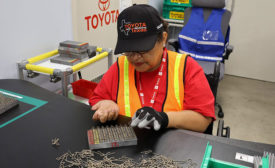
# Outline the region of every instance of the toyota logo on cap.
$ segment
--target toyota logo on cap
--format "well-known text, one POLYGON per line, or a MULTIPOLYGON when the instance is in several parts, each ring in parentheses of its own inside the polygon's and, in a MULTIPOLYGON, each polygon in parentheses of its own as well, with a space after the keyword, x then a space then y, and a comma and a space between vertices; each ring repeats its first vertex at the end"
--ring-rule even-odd
POLYGON ((99 0, 98 2, 98 6, 101 11, 105 11, 109 8, 110 4, 110 0, 99 0))

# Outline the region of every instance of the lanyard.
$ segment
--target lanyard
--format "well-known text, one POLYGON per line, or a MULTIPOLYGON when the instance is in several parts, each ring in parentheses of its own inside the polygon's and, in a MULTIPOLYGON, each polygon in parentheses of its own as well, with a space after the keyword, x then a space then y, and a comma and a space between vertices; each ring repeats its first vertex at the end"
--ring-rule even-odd
MULTIPOLYGON (((163 75, 163 71, 166 63, 167 51, 167 50, 168 49, 164 48, 162 60, 159 70, 156 81, 153 91, 152 97, 150 101, 150 105, 148 106, 153 107, 155 100, 156 97, 158 92, 159 86, 160 81, 163 75)), ((142 105, 143 108, 145 104, 144 96, 143 87, 142 89, 140 74, 139 77, 139 92, 140 98, 142 105)))

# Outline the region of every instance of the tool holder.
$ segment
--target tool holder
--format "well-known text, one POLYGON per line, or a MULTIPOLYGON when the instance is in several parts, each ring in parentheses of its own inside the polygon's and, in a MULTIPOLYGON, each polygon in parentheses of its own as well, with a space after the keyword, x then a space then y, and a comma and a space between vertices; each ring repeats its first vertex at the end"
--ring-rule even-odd
POLYGON ((124 125, 114 125, 116 126, 111 125, 111 126, 100 126, 92 128, 91 129, 87 131, 89 145, 90 149, 94 149, 109 148, 125 146, 137 145, 137 138, 135 133, 132 127, 124 125))

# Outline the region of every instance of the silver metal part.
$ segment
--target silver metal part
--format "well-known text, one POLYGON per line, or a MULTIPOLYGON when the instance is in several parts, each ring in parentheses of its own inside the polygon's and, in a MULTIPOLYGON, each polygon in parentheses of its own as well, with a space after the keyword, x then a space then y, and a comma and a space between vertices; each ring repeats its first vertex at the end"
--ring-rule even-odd
POLYGON ((113 50, 109 48, 105 48, 107 49, 103 49, 102 52, 106 52, 104 51, 108 52, 108 68, 110 68, 113 63, 113 50))
POLYGON ((30 63, 26 60, 22 60, 24 61, 17 63, 18 69, 18 73, 19 79, 23 79, 22 80, 24 79, 24 75, 23 71, 25 68, 26 64, 30 63))

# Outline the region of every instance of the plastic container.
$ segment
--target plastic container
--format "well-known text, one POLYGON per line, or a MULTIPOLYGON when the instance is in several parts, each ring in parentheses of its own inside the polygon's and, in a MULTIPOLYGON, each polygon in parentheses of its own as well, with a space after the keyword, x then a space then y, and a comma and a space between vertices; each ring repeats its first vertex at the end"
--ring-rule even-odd
MULTIPOLYGON (((208 141, 206 148, 204 156, 202 161, 201 168, 248 168, 248 167, 233 163, 220 160, 218 160, 214 158, 211 157, 212 151, 212 147, 213 149, 212 145, 208 144, 210 143, 208 141)), ((268 168, 268 166, 266 167, 262 167, 264 168, 268 168)))
POLYGON ((173 5, 164 4, 163 9, 163 17, 166 19, 182 20, 184 20, 184 11, 186 7, 181 6, 173 5))
POLYGON ((192 5, 191 4, 192 0, 165 0, 164 3, 165 4, 170 5, 174 5, 184 7, 191 7, 192 5))
POLYGON ((92 96, 93 92, 97 85, 97 83, 90 81, 82 79, 80 79, 76 81, 71 84, 72 86, 74 96, 75 95, 83 97, 88 99, 92 96))

